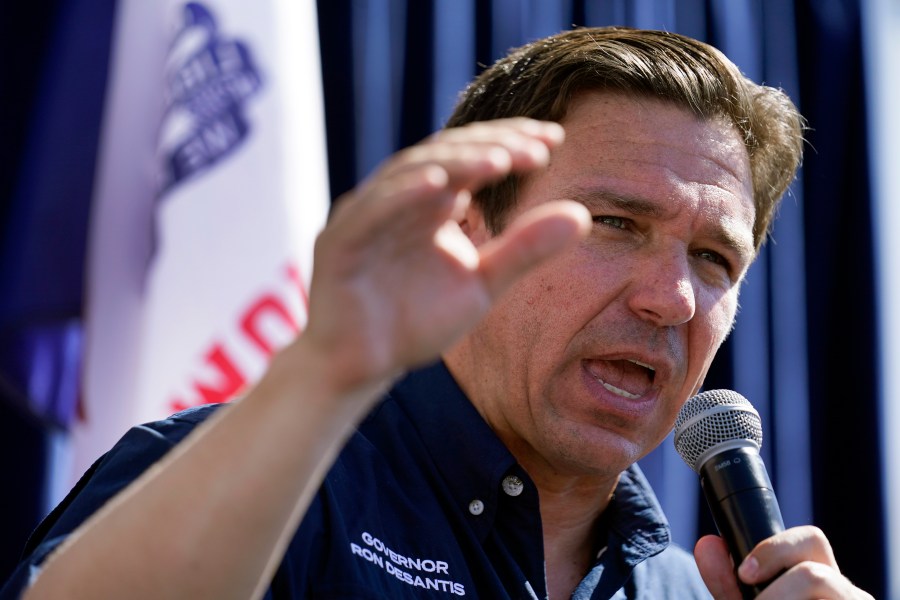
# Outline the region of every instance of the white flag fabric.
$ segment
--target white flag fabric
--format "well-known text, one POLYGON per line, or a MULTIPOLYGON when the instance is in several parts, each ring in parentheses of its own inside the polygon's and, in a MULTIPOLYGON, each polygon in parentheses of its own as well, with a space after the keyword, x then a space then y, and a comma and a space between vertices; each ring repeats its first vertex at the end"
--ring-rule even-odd
POLYGON ((186 407, 232 399, 261 375, 273 353, 292 339, 305 323, 314 238, 325 222, 329 200, 315 0, 207 0, 202 2, 123 0, 118 9, 91 226, 88 270, 85 362, 81 419, 72 432, 72 482, 132 425, 165 417, 186 407))

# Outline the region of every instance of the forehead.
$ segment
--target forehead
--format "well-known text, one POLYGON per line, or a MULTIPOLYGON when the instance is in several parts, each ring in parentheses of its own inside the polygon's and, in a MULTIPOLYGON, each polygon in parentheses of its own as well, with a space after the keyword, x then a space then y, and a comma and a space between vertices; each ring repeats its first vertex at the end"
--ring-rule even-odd
POLYGON ((643 198, 655 203, 657 211, 677 210, 687 202, 711 218, 721 221, 730 228, 746 228, 752 246, 752 231, 755 215, 749 156, 741 136, 731 123, 723 119, 704 119, 673 103, 651 98, 636 97, 617 92, 585 92, 574 98, 562 123, 566 130, 566 142, 554 151, 548 173, 558 186, 585 191, 589 197, 592 190, 598 190, 608 197, 643 198))
POLYGON ((567 132, 567 146, 577 152, 591 152, 592 147, 614 146, 615 152, 598 158, 610 163, 614 161, 651 164, 665 161, 673 170, 689 169, 699 181, 732 189, 743 188, 752 195, 750 164, 746 148, 736 128, 723 117, 708 119, 698 117, 685 108, 668 101, 616 92, 594 91, 582 93, 574 97, 562 122, 567 132))

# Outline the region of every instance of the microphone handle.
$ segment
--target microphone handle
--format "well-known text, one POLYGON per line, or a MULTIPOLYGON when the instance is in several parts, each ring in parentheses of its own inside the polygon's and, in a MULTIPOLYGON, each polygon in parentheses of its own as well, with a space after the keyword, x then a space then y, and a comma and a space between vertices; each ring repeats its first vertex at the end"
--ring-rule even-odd
MULTIPOLYGON (((780 510, 764 462, 755 448, 743 447, 723 451, 712 456, 700 469, 701 485, 715 523, 733 558, 736 568, 759 542, 785 529, 780 510)), ((766 587, 767 583, 748 586, 738 581, 745 599, 754 598, 766 587)))

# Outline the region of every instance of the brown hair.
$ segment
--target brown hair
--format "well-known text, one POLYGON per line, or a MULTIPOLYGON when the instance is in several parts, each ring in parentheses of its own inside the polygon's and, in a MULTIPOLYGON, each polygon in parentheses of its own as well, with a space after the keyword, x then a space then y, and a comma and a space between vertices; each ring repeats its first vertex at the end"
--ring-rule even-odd
MULTIPOLYGON (((793 178, 802 158, 803 120, 788 96, 781 90, 757 84, 742 75, 736 66, 714 47, 685 36, 667 32, 616 27, 576 29, 545 38, 516 49, 487 69, 465 90, 446 126, 453 127, 475 121, 521 116, 553 121, 562 120, 572 99, 578 92, 588 90, 612 90, 664 99, 686 108, 702 118, 723 117, 732 122, 743 138, 750 160, 756 217, 753 234, 755 249, 759 249, 766 237, 778 203, 793 178)), ((514 206, 520 176, 512 175, 505 180, 479 191, 475 198, 483 209, 488 227, 495 232, 502 229, 507 212, 514 206)))

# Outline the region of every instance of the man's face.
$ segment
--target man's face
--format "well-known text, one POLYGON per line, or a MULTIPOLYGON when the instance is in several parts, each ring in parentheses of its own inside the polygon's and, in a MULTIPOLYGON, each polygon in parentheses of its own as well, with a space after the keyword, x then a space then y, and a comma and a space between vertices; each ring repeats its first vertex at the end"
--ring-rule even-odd
MULTIPOLYGON (((529 177, 521 189, 514 216, 547 200, 572 199, 583 203, 595 218, 592 233, 575 248, 545 262, 514 285, 473 333, 448 355, 448 364, 487 421, 527 469, 548 468, 554 473, 615 475, 658 445, 670 430, 681 404, 699 389, 715 353, 731 329, 737 306, 739 284, 754 255, 752 231, 755 216, 748 156, 737 130, 723 121, 703 121, 672 104, 613 93, 590 92, 577 97, 563 123, 567 136, 546 169, 529 177)), ((477 217, 465 225, 476 244, 489 236, 477 217)))

